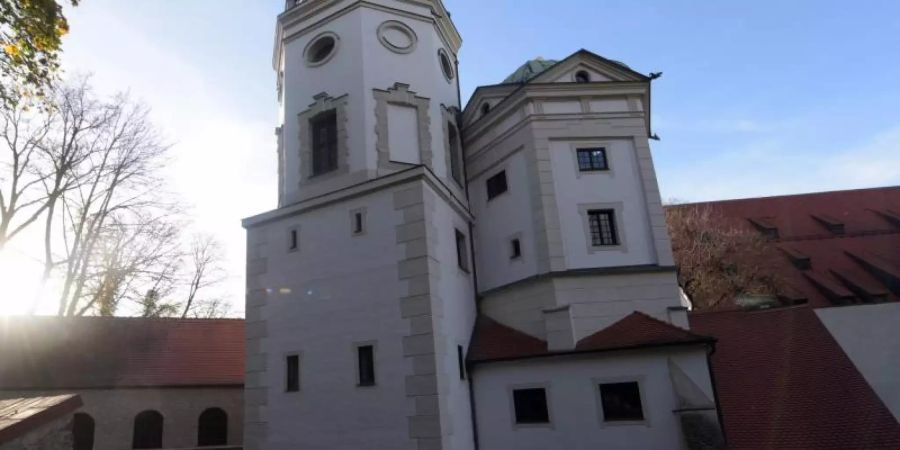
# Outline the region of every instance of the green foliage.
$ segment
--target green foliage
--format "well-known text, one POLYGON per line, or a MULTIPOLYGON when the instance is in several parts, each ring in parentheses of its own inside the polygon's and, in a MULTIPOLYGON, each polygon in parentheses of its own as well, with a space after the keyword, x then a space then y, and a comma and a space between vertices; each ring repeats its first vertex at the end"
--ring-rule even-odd
MULTIPOLYGON (((63 14, 62 5, 55 0, 0 0, 0 98, 5 102, 12 102, 22 99, 42 98, 53 81, 59 67, 58 56, 61 44, 61 39, 68 31, 68 24, 63 14)), ((79 0, 68 0, 73 6, 77 6, 79 0)))

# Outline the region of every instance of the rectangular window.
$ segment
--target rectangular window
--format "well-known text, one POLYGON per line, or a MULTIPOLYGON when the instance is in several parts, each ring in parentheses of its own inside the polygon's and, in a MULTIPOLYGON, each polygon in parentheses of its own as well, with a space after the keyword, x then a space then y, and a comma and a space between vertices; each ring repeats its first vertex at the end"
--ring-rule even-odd
POLYGON ((462 346, 458 344, 457 349, 457 355, 459 372, 459 376, 460 380, 465 380, 466 378, 464 351, 462 346))
POLYGON ((458 264, 459 268, 463 270, 468 272, 469 268, 468 253, 468 249, 466 236, 459 230, 455 230, 456 252, 457 250, 458 264))
POLYGON ((354 215, 354 221, 353 226, 354 234, 359 234, 363 232, 363 216, 361 212, 355 212, 354 215))
POLYGON ((619 244, 615 222, 615 214, 614 210, 608 209, 602 210, 592 210, 588 211, 591 237, 592 246, 614 246, 619 244))
POLYGON ((299 238, 297 229, 290 229, 289 232, 289 238, 288 236, 289 243, 288 243, 290 251, 294 251, 298 250, 299 246, 299 238))
POLYGON ((624 382, 620 383, 599 384, 603 413, 604 421, 610 422, 615 421, 642 421, 644 418, 640 393, 638 382, 624 382))
POLYGON ((299 391, 300 380, 299 375, 299 355, 290 355, 286 357, 286 392, 295 392, 299 391))
POLYGON ((577 149, 578 169, 583 172, 590 171, 603 171, 609 169, 605 148, 600 147, 598 148, 593 148, 577 149))
POLYGON ((540 424, 549 423, 549 413, 545 388, 530 388, 528 389, 517 389, 513 391, 513 398, 515 413, 515 420, 517 424, 540 424))
POLYGON ((459 134, 456 127, 452 122, 448 122, 447 126, 448 130, 448 144, 450 156, 450 162, 451 176, 458 184, 463 185, 462 174, 462 159, 460 153, 461 146, 459 140, 459 134))
POLYGON ((486 181, 487 189, 488 200, 492 199, 508 190, 507 180, 505 171, 502 171, 497 174, 491 177, 486 181))
POLYGON ((366 345, 357 347, 358 359, 358 386, 375 386, 374 350, 374 346, 370 345, 366 345))
POLYGON ((317 175, 326 173, 337 169, 338 163, 338 147, 337 116, 336 111, 332 110, 320 114, 310 120, 310 124, 312 137, 312 175, 317 175))
POLYGON ((521 247, 520 240, 516 238, 511 240, 510 259, 516 259, 521 257, 521 247))

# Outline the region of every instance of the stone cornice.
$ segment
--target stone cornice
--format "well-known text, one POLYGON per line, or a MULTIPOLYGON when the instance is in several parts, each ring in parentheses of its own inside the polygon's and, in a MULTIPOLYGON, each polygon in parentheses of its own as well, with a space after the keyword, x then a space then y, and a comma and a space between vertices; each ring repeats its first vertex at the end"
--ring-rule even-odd
POLYGON ((242 226, 247 229, 285 218, 328 206, 335 203, 370 194, 380 190, 418 180, 424 181, 455 210, 469 221, 475 221, 473 216, 466 205, 452 193, 450 189, 426 166, 418 165, 404 171, 381 177, 283 207, 242 220, 242 226))

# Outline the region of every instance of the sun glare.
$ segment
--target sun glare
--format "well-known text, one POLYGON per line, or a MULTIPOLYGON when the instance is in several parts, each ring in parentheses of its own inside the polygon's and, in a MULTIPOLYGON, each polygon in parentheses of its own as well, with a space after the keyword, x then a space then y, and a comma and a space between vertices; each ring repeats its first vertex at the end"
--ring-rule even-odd
POLYGON ((0 252, 0 315, 15 315, 28 313, 31 305, 35 298, 39 284, 40 274, 39 266, 33 261, 28 258, 17 253, 12 249, 6 249, 0 252))

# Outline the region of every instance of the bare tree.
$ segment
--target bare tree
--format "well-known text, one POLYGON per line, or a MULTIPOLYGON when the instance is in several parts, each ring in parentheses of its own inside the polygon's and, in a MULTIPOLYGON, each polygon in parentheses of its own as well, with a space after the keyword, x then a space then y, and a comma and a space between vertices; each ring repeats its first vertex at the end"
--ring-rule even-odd
POLYGON ((191 273, 186 295, 186 299, 181 317, 185 318, 192 312, 192 308, 203 306, 208 309, 209 304, 199 305, 197 301, 200 291, 220 283, 224 280, 225 273, 221 263, 223 258, 221 245, 212 235, 195 235, 191 244, 188 269, 191 273))
POLYGON ((676 205, 666 207, 667 222, 678 272, 678 280, 681 287, 692 300, 696 309, 714 309, 734 300, 738 295, 745 294, 776 296, 783 291, 784 284, 775 263, 781 259, 773 242, 753 230, 727 219, 707 205, 676 205))
POLYGON ((40 113, 19 105, 2 103, 0 107, 0 143, 4 148, 0 157, 0 252, 6 244, 38 219, 48 206, 48 198, 44 194, 43 183, 49 178, 42 166, 40 146, 52 128, 54 117, 53 113, 40 113))

